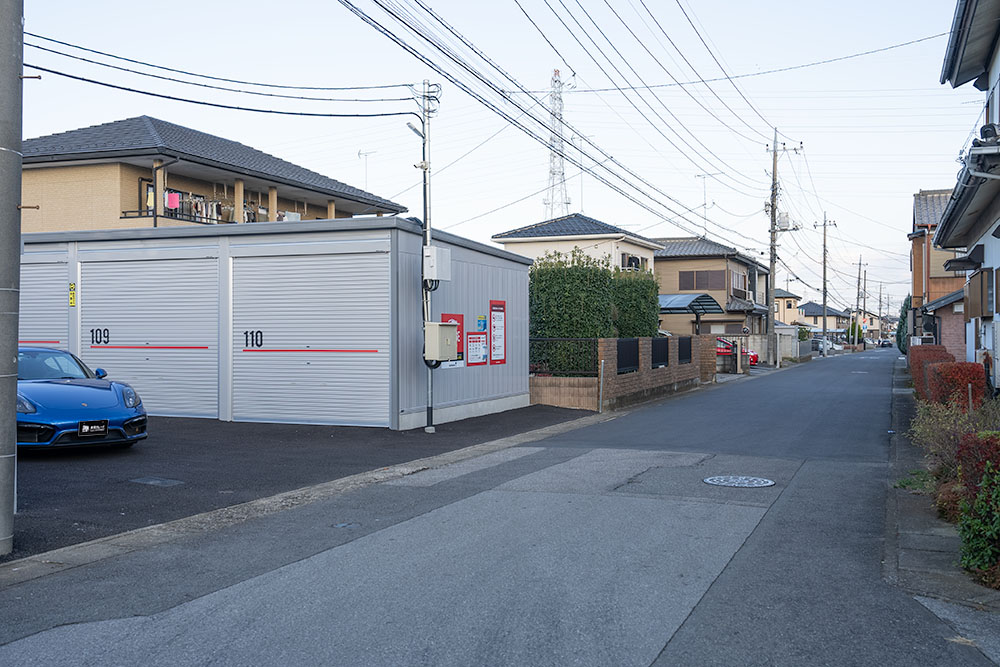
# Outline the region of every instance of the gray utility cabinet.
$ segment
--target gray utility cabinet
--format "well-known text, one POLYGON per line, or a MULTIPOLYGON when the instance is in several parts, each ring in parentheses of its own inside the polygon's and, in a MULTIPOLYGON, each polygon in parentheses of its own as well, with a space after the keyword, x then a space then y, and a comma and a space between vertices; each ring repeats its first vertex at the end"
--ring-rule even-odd
MULTIPOLYGON (((71 350, 92 367, 105 368, 111 377, 134 384, 152 415, 204 417, 233 420, 413 428, 425 425, 427 370, 422 358, 421 230, 414 222, 396 218, 201 226, 197 227, 25 234, 22 261, 19 341, 71 350)), ((432 298, 434 320, 444 313, 462 320, 461 359, 433 371, 435 420, 439 423, 528 405, 528 271, 531 260, 447 233, 437 233, 433 243, 451 249, 451 281, 442 282, 432 298), (468 345, 474 343, 476 356, 470 360, 468 345), (503 344, 489 353, 491 340, 503 344)))

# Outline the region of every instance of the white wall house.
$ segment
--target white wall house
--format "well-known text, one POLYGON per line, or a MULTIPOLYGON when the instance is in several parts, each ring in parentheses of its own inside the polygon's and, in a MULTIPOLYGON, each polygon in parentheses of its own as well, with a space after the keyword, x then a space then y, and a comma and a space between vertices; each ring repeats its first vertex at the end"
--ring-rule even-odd
MULTIPOLYGON (((997 52, 997 25, 1000 20, 1000 0, 983 0, 972 2, 958 0, 940 81, 957 87, 970 83, 985 93, 986 117, 978 138, 966 149, 963 159, 964 164, 933 239, 935 247, 964 251, 945 265, 946 270, 968 271, 963 308, 966 319, 966 361, 982 361, 985 352, 995 359, 1000 346, 1000 323, 996 323, 1000 253, 1000 144, 998 137, 997 85, 1000 80, 1000 56, 997 52)), ((998 379, 995 362, 992 367, 995 384, 998 379)))

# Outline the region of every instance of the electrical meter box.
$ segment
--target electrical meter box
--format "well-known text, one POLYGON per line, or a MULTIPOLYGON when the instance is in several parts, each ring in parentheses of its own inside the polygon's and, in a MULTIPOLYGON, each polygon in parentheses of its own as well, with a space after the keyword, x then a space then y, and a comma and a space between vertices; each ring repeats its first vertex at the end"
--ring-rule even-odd
POLYGON ((425 345, 424 358, 428 361, 451 361, 458 359, 458 325, 454 323, 434 322, 425 322, 425 345))
POLYGON ((451 249, 432 245, 433 246, 423 246, 423 279, 428 280, 450 281, 451 275, 451 249))

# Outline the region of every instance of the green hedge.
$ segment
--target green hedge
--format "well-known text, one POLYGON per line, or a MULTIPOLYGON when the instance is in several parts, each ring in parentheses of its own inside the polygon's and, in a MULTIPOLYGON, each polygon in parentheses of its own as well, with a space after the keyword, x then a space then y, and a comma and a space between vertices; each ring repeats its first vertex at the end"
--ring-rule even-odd
POLYGON ((557 338, 652 337, 657 333, 659 315, 658 284, 652 273, 611 270, 610 259, 597 260, 584 254, 578 247, 569 254, 548 253, 535 261, 529 276, 529 331, 532 338, 557 338))
POLYGON ((653 274, 641 271, 624 271, 616 270, 614 274, 613 287, 614 310, 613 323, 618 337, 626 338, 641 337, 653 337, 657 335, 659 316, 658 282, 653 274))

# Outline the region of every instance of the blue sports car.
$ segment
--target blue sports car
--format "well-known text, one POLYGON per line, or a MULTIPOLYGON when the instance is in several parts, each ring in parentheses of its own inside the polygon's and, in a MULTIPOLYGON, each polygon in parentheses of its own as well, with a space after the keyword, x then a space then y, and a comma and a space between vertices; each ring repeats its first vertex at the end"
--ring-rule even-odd
POLYGON ((101 445, 129 446, 146 437, 146 412, 136 391, 129 384, 105 380, 106 374, 101 368, 93 372, 73 354, 61 350, 37 347, 20 347, 18 351, 17 445, 31 447, 101 445))

